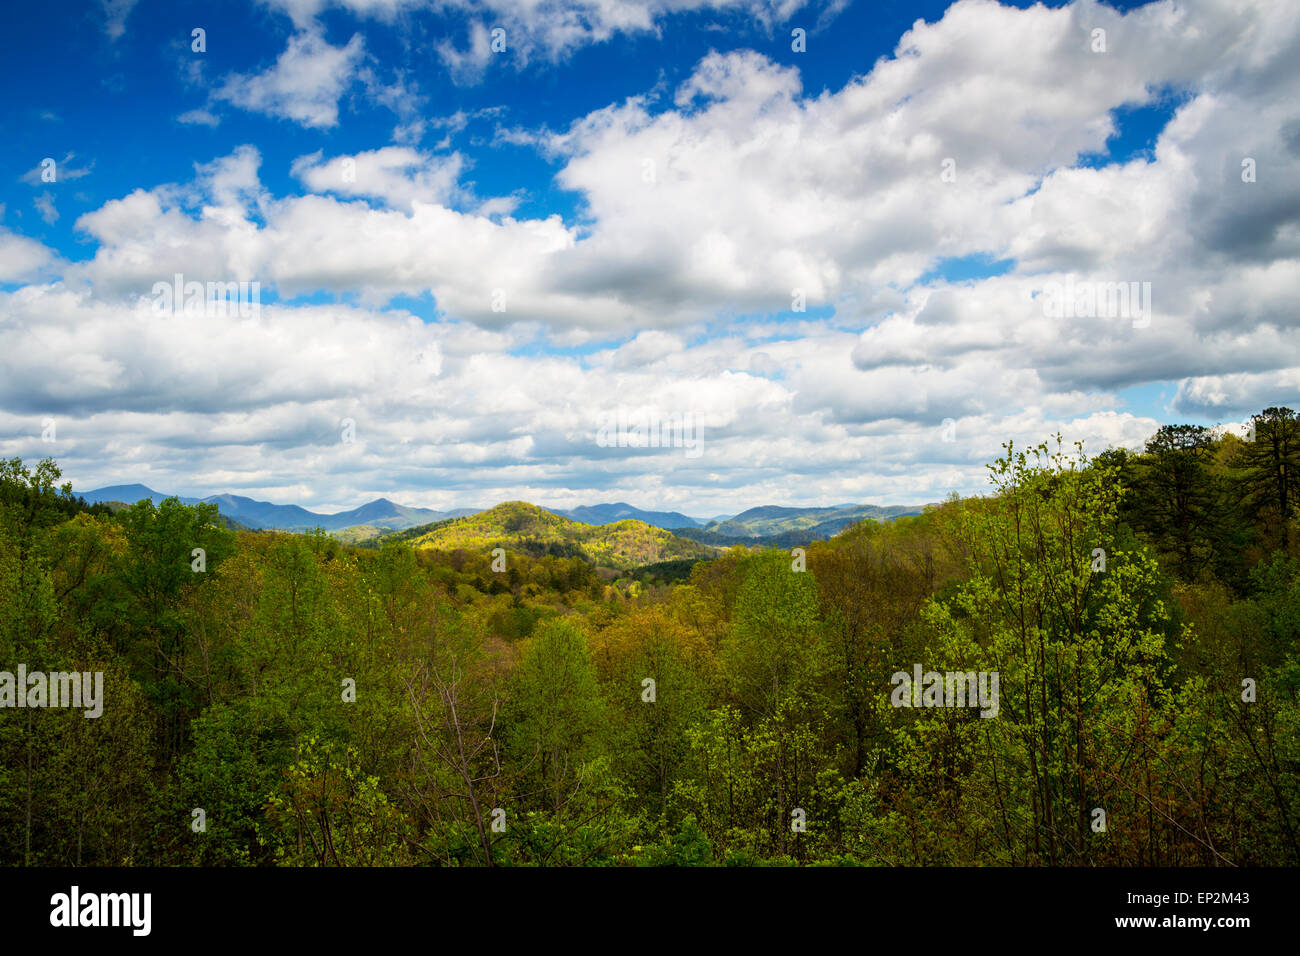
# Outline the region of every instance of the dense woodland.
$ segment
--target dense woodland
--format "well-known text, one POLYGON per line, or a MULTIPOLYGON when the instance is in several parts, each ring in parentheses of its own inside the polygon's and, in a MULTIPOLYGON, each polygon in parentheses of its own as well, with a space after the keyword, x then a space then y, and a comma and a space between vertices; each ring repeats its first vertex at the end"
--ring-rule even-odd
POLYGON ((1012 447, 990 467, 990 492, 885 523, 863 522, 805 551, 731 548, 712 558, 615 573, 585 559, 507 548, 506 571, 494 571, 487 547, 439 550, 396 539, 361 549, 329 537, 227 530, 211 505, 142 502, 116 513, 75 500, 54 463, 0 462, 0 670, 103 671, 106 702, 97 720, 75 709, 0 708, 0 861, 14 865, 1294 865, 1300 862, 1300 521, 1300 419, 1288 408, 1258 414, 1250 441, 1193 426, 1165 426, 1138 452, 1012 447), (892 707, 891 674, 924 669, 999 672, 1001 706, 992 720, 973 709, 892 707))

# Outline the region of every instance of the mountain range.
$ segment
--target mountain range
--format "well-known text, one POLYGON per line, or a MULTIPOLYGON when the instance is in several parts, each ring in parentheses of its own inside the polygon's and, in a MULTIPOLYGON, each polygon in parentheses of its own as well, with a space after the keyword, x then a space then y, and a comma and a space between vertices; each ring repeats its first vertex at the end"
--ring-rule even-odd
MULTIPOLYGON (((924 506, 884 506, 849 504, 817 508, 759 506, 734 515, 720 515, 710 519, 699 519, 677 512, 647 511, 621 501, 566 509, 527 506, 587 526, 605 526, 627 521, 640 522, 705 545, 764 544, 792 546, 830 537, 847 526, 865 519, 884 520, 922 512, 924 506)), ((280 505, 231 494, 221 494, 200 498, 178 497, 183 504, 214 503, 227 522, 254 530, 306 531, 319 527, 352 544, 392 532, 402 532, 485 513, 490 509, 463 508, 444 511, 400 505, 381 497, 348 511, 330 514, 314 512, 297 505, 280 505)), ((134 503, 147 498, 157 504, 169 497, 142 484, 108 486, 79 494, 89 503, 134 503)))
MULTIPOLYGON (((385 530, 402 530, 410 527, 475 513, 478 509, 458 509, 445 512, 399 505, 385 498, 378 498, 357 508, 333 514, 316 513, 295 505, 279 505, 231 494, 222 494, 199 498, 176 497, 184 504, 215 503, 221 515, 253 530, 306 531, 318 527, 328 531, 337 531, 363 525, 385 530)), ((169 496, 155 491, 141 484, 106 487, 78 494, 89 503, 116 502, 132 504, 147 498, 157 504, 169 496)))
POLYGON ((818 508, 799 508, 776 506, 755 507, 729 518, 711 521, 701 528, 678 528, 675 533, 704 543, 723 546, 760 543, 768 546, 791 547, 829 538, 845 528, 864 520, 888 521, 898 517, 920 514, 925 506, 883 506, 856 504, 844 504, 818 508))

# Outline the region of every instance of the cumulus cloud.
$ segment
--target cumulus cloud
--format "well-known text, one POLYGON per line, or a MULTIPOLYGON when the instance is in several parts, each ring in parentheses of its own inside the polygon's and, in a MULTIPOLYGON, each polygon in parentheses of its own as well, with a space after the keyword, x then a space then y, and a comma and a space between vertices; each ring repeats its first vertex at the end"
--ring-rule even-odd
POLYGON ((294 161, 291 172, 314 192, 367 197, 382 200, 387 206, 412 211, 416 202, 445 204, 449 205, 460 198, 459 178, 464 166, 464 158, 458 153, 437 157, 409 148, 395 146, 348 156, 339 156, 325 162, 319 152, 294 161))
POLYGON ((364 44, 360 34, 355 34, 346 45, 337 47, 328 43, 318 30, 306 30, 291 37, 286 48, 274 65, 259 73, 229 75, 214 93, 215 98, 243 109, 293 121, 305 127, 326 129, 338 125, 338 101, 354 80, 364 54, 364 44))
POLYGON ((56 267, 59 258, 54 251, 36 241, 0 227, 0 282, 13 283, 33 281, 56 267))
MULTIPOLYGON (((1195 22, 1168 4, 1120 15, 1102 6, 1017 11, 971 0, 955 5, 938 24, 920 24, 902 39, 897 55, 838 92, 803 98, 797 73, 752 52, 709 55, 677 91, 674 108, 653 113, 642 97, 596 111, 564 132, 541 137, 551 155, 563 159, 558 183, 583 195, 592 228, 580 241, 563 240, 545 220, 495 230, 472 220, 449 227, 503 238, 517 231, 555 234, 534 248, 547 262, 518 262, 510 292, 526 317, 583 324, 599 314, 608 330, 689 323, 730 311, 787 309, 796 289, 812 304, 858 303, 891 289, 905 290, 940 258, 981 253, 1015 260, 1025 273, 1101 268, 1126 260, 1151 276, 1160 257, 1185 261, 1190 242, 1212 257, 1247 254, 1270 262, 1294 248, 1293 201, 1269 190, 1226 192, 1221 171, 1201 168, 1226 131, 1262 157, 1276 155, 1273 176, 1284 175, 1295 157, 1284 149, 1291 128, 1285 100, 1249 113, 1225 85, 1194 95, 1162 137, 1155 161, 1098 169, 1074 167, 1079 156, 1103 148, 1119 106, 1150 101, 1154 87, 1222 74, 1244 88, 1255 74, 1223 66, 1223 44, 1204 38, 1221 35, 1231 20, 1195 22), (1085 40, 1092 22, 1107 23, 1115 39, 1103 69, 1085 40), (954 162, 955 182, 940 177, 946 159, 954 162), (569 308, 577 299, 600 302, 599 309, 569 308), (1240 127, 1245 114, 1255 123, 1248 137, 1240 127)), ((461 169, 457 155, 439 162, 408 149, 390 148, 304 165, 298 171, 310 188, 400 204, 448 202, 461 169), (344 182, 341 167, 350 158, 357 164, 358 182, 344 182)), ((345 204, 313 204, 321 233, 351 247, 359 211, 345 204)), ((369 221, 387 236, 423 239, 426 217, 447 221, 446 209, 369 221)), ((469 302, 484 298, 430 282, 425 288, 467 310, 464 317, 496 321, 469 302)), ((1281 28, 1262 7, 1255 22, 1237 26, 1243 45, 1281 28)), ((438 275, 438 268, 398 254, 394 271, 438 275)), ((1275 71, 1276 61, 1264 57, 1254 70, 1275 71)))
POLYGON ((264 307, 256 324, 218 316, 159 315, 147 300, 110 305, 54 284, 0 297, 0 454, 48 454, 39 437, 44 418, 60 422, 57 454, 79 488, 130 479, 194 494, 234 490, 325 507, 350 507, 367 496, 403 490, 402 499, 436 508, 522 497, 560 505, 578 503, 590 494, 713 508, 764 497, 782 501, 938 499, 952 486, 979 486, 986 447, 994 437, 1039 438, 1055 416, 1071 415, 1070 432, 1093 441, 1140 440, 1155 427, 1151 421, 1094 409, 1083 398, 1068 407, 959 417, 953 444, 929 423, 894 421, 863 428, 831 420, 822 408, 800 406, 805 382, 775 382, 735 368, 771 361, 810 377, 843 367, 848 333, 810 327, 800 340, 746 345, 738 339, 708 339, 690 346, 663 333, 641 336, 630 350, 576 357, 520 355, 521 338, 459 323, 428 323, 400 310, 371 311, 345 307, 264 307), (702 454, 694 459, 679 449, 603 448, 596 439, 600 421, 619 408, 665 417, 688 416, 698 423, 702 454), (355 422, 356 442, 341 439, 343 419, 355 422))
MULTIPOLYGON (((1093 2, 1013 11, 986 0, 961 0, 936 23, 916 23, 888 56, 837 90, 808 93, 798 71, 751 50, 709 53, 677 87, 614 101, 560 128, 505 131, 557 163, 556 184, 581 198, 578 218, 515 216, 514 197, 468 195, 466 154, 403 145, 301 156, 289 169, 302 191, 267 188, 258 151, 246 146, 197 167, 193 181, 131 191, 76 220, 94 255, 60 267, 41 243, 0 231, 0 273, 47 283, 0 294, 0 455, 38 454, 40 416, 71 416, 63 456, 80 482, 138 481, 149 462, 163 490, 237 491, 340 508, 389 489, 438 488, 403 500, 441 508, 523 497, 564 506, 600 498, 709 514, 759 502, 919 501, 983 487, 984 465, 1006 439, 1032 444, 1059 430, 1093 448, 1140 444, 1160 422, 1123 404, 1129 388, 1175 381, 1174 413, 1230 419, 1299 394, 1300 122, 1293 95, 1300 66, 1300 9, 1269 3, 1150 4, 1124 14, 1093 2), (258 280, 274 299, 256 325, 163 322, 148 308, 149 289, 178 272, 201 281, 258 280), (600 414, 620 406, 700 422, 705 453, 601 447, 594 439, 600 414), (1168 104, 1173 112, 1150 154, 1099 164, 1123 107, 1168 104), (961 281, 945 278, 944 263, 969 257, 1011 263, 1005 274, 961 281), (1102 306, 1120 282, 1151 291, 1142 315, 1102 306), (1048 307, 1060 287, 1103 291, 1066 312, 1048 307), (431 314, 418 318, 391 303, 396 296, 431 297, 431 314), (336 436, 342 418, 357 421, 359 442, 343 448, 336 436), (1092 52, 1092 29, 1107 30, 1107 52, 1092 52)), ((332 72, 285 63, 235 83, 234 104, 327 129, 345 87, 359 76, 360 41, 332 48, 313 31, 324 2, 276 0, 294 19, 301 60, 336 57, 332 72)), ((651 30, 668 8, 610 2, 573 34, 536 37, 536 56, 554 56, 609 31, 651 30)), ((404 16, 408 5, 356 2, 352 14, 404 16)), ((798 9, 769 3, 771 23, 798 9)))

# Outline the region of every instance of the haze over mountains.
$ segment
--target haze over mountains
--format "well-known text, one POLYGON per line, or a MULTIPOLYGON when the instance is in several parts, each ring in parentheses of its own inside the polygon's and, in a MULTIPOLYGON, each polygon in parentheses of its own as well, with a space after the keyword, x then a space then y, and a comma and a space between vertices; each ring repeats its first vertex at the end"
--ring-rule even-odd
MULTIPOLYGON (((545 511, 585 525, 600 526, 633 520, 706 544, 723 545, 761 541, 779 544, 793 544, 829 537, 853 523, 868 518, 883 520, 921 512, 923 506, 883 506, 848 504, 818 508, 759 506, 733 516, 699 519, 678 512, 646 511, 623 501, 567 509, 538 507, 545 511)), ((221 516, 253 530, 307 531, 318 527, 330 532, 350 532, 345 536, 353 542, 389 532, 398 532, 481 513, 491 509, 465 508, 444 511, 400 505, 382 497, 350 510, 331 514, 314 512, 297 505, 280 505, 231 494, 220 494, 202 498, 178 497, 183 504, 215 503, 221 516)), ((121 502, 128 505, 147 498, 157 504, 169 496, 141 484, 108 486, 79 494, 89 503, 121 502)))

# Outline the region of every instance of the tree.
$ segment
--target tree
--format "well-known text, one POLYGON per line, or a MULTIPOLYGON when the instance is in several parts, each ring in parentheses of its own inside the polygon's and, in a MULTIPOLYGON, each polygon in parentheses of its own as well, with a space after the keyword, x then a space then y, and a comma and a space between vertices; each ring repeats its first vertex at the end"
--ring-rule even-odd
POLYGON ((787 699, 813 693, 825 673, 827 654, 820 620, 817 586, 811 573, 794 570, 788 553, 769 551, 745 560, 743 567, 743 581, 736 600, 732 633, 724 644, 722 659, 728 686, 736 702, 749 717, 771 717, 786 709, 787 699))
POLYGON ((1140 503, 1136 511, 1140 530, 1144 531, 1160 552, 1171 555, 1180 575, 1189 580, 1208 563, 1213 545, 1216 496, 1208 465, 1213 437, 1207 428, 1195 425, 1165 425, 1146 444, 1146 456, 1139 462, 1136 492, 1140 503))
POLYGON ((528 641, 507 690, 505 739, 511 767, 518 782, 517 793, 525 805, 558 813, 580 793, 586 768, 601 752, 598 732, 604 724, 604 708, 586 641, 580 629, 565 620, 547 622, 528 641))
POLYGON ((705 712, 707 676, 711 663, 709 649, 701 636, 683 623, 662 604, 634 609, 593 637, 593 650, 608 698, 617 774, 633 789, 637 806, 657 818, 665 813, 671 786, 688 756, 686 730, 705 712))
POLYGON ((1257 507, 1271 511, 1280 525, 1277 535, 1283 548, 1289 552, 1291 544, 1290 522, 1295 512, 1296 499, 1300 491, 1300 417, 1288 407, 1270 407, 1251 417, 1255 432, 1254 440, 1246 444, 1246 460, 1252 472, 1249 482, 1257 507))
POLYGON ((490 832, 493 811, 500 807, 504 787, 498 730, 501 702, 492 660, 485 653, 480 636, 455 614, 442 614, 434 621, 427 645, 418 647, 412 675, 404 680, 414 716, 414 754, 423 772, 410 782, 412 800, 430 833, 428 851, 447 864, 468 860, 493 867, 495 860, 490 832))
POLYGON ((118 573, 127 598, 118 611, 124 625, 118 648, 132 660, 138 680, 163 721, 163 744, 171 758, 180 752, 187 722, 202 704, 202 689, 186 678, 186 655, 190 649, 184 607, 187 596, 215 573, 234 546, 234 534, 220 525, 216 504, 185 505, 170 497, 156 506, 146 498, 118 515, 127 539, 127 550, 118 573))
POLYGON ((930 671, 1000 675, 997 716, 985 718, 965 707, 896 711, 905 743, 898 760, 910 812, 924 814, 919 829, 944 833, 943 848, 978 846, 982 858, 1015 865, 1080 863, 1105 857, 1106 841, 1092 827, 1096 808, 1147 825, 1144 843, 1151 853, 1160 844, 1166 820, 1157 813, 1147 817, 1154 784, 1133 766, 1129 756, 1154 738, 1167 705, 1165 638, 1170 626, 1158 567, 1146 554, 1119 552, 1111 539, 1119 492, 1108 467, 1090 466, 1082 451, 1067 457, 1058 438, 1054 453, 1046 443, 1021 453, 1011 447, 990 468, 997 497, 959 510, 955 532, 964 538, 970 559, 964 581, 951 594, 929 602, 921 618, 934 635, 923 666, 930 671))
MULTIPOLYGON (((53 642, 58 610, 49 570, 49 529, 65 516, 53 489, 60 472, 51 460, 43 461, 30 473, 17 458, 0 462, 0 660, 7 669, 20 662, 31 670, 46 670, 58 657, 53 642)), ((0 835, 22 834, 21 844, 8 847, 10 858, 30 864, 38 861, 41 812, 38 795, 43 788, 43 767, 55 726, 40 711, 2 708, 0 716, 0 784, 0 835)), ((70 486, 65 486, 65 495, 70 497, 70 486)))

